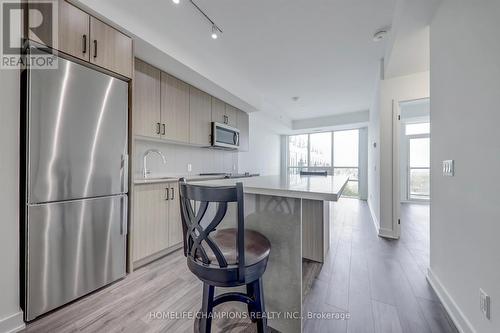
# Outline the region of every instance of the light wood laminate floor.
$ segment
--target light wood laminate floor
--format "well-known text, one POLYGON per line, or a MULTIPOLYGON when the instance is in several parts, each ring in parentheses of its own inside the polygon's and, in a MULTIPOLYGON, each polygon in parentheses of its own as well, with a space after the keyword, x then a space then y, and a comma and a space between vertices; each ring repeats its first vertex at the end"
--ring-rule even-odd
MULTIPOLYGON (((418 205, 407 205, 403 206, 404 222, 401 241, 391 241, 380 238, 376 235, 366 202, 350 199, 342 199, 333 206, 334 217, 331 232, 331 248, 325 264, 320 268, 316 265, 304 265, 305 269, 315 271, 307 276, 313 280, 305 301, 305 311, 336 313, 340 314, 349 313, 350 320, 306 320, 304 327, 305 332, 326 332, 330 333, 353 332, 367 333, 410 332, 421 333, 456 332, 446 315, 444 310, 425 278, 429 257, 429 243, 428 206, 418 205)), ((200 309, 201 283, 188 271, 182 252, 178 251, 136 271, 120 281, 71 304, 28 325, 24 332, 48 332, 52 333, 73 332, 193 332, 193 319, 152 318, 151 313, 167 314, 171 312, 195 312, 200 309)), ((214 324, 214 332, 255 332, 255 326, 246 320, 235 320, 219 319, 214 324)), ((230 302, 218 310, 236 310, 230 302)))
POLYGON ((400 240, 387 240, 377 236, 366 202, 344 198, 333 204, 334 217, 331 232, 331 247, 328 257, 319 274, 314 281, 307 295, 304 307, 306 311, 345 314, 350 316, 348 320, 305 320, 304 332, 332 332, 387 333, 392 332, 425 333, 453 333, 457 332, 437 297, 425 277, 429 261, 429 205, 402 204, 402 235, 400 240))

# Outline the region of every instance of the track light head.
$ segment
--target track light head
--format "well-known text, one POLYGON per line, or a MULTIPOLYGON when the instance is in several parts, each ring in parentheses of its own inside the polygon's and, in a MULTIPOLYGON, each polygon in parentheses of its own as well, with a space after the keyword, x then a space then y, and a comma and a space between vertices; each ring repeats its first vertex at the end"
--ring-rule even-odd
POLYGON ((215 40, 216 39, 218 38, 218 29, 215 24, 213 25, 212 26, 212 31, 211 38, 215 40))

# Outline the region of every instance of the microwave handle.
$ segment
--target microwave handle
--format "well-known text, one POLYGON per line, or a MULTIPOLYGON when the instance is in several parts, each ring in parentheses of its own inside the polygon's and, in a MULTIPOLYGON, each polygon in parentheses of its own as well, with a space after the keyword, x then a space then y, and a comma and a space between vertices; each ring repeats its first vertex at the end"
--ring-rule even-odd
POLYGON ((233 137, 233 139, 234 145, 239 146, 239 134, 238 132, 234 132, 233 137))

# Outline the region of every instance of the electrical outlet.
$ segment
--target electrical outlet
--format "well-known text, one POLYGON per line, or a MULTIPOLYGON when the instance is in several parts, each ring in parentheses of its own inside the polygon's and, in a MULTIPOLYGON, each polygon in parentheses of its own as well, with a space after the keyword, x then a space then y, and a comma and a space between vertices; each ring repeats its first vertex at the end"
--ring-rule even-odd
POLYGON ((192 164, 190 163, 188 164, 187 165, 187 171, 190 172, 192 171, 192 164))
POLYGON ((480 289, 480 309, 485 317, 488 319, 490 319, 490 296, 486 294, 484 290, 480 289))
POLYGON ((236 171, 236 164, 233 164, 232 170, 235 171, 236 171))

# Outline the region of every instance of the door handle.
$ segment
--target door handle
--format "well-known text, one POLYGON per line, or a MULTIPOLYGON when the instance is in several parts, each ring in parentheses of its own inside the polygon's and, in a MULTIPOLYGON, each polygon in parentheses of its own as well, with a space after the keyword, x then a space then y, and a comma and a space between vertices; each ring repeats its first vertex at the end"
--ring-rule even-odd
POLYGON ((169 188, 167 186, 165 189, 166 196, 165 200, 167 201, 170 200, 169 192, 169 188))
POLYGON ((84 55, 87 51, 87 36, 88 35, 84 34, 82 40, 83 43, 82 52, 84 55))
POLYGON ((158 121, 158 123, 156 123, 157 127, 156 132, 156 134, 160 134, 160 129, 161 125, 158 121))
POLYGON ((122 165, 123 171, 122 176, 123 174, 122 183, 122 192, 124 192, 124 193, 128 191, 128 183, 129 155, 127 154, 123 154, 122 157, 122 165))
POLYGON ((171 191, 171 196, 170 200, 174 200, 174 189, 172 186, 171 191))
POLYGON ((92 41, 94 42, 94 53, 93 57, 96 58, 97 58, 97 53, 98 55, 97 50, 98 44, 97 40, 92 41))
POLYGON ((165 135, 166 133, 166 126, 164 122, 162 125, 162 135, 165 135))

